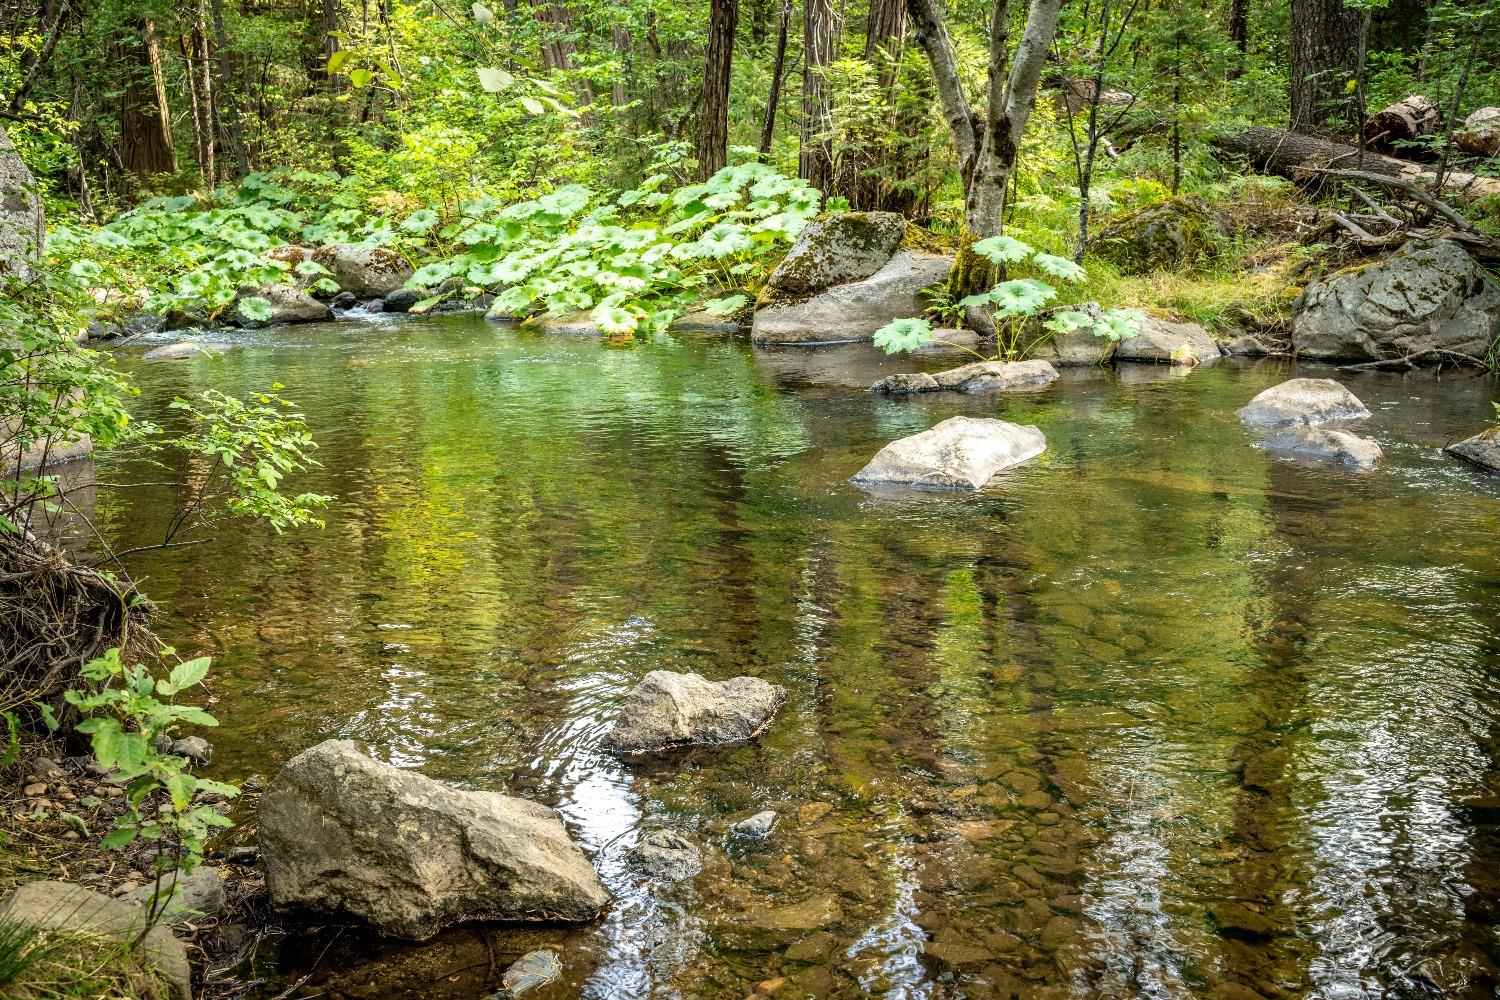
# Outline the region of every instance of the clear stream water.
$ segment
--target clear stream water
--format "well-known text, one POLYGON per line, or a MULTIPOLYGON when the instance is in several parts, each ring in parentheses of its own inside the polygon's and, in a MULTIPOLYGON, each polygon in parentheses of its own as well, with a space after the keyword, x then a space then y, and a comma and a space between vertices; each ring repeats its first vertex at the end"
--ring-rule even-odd
MULTIPOLYGON (((557 807, 617 900, 594 927, 462 928, 419 948, 324 931, 291 935, 258 959, 269 997, 312 970, 292 997, 484 997, 509 959, 542 944, 561 948, 566 976, 537 997, 605 997, 1492 997, 1500 983, 1500 480, 1441 455, 1439 447, 1492 421, 1497 381, 1474 373, 1337 373, 1375 412, 1362 428, 1386 449, 1372 473, 1267 456, 1233 410, 1286 376, 1332 370, 1224 360, 1194 371, 1153 366, 1068 372, 1050 388, 1021 396, 878 398, 861 390, 880 374, 955 359, 886 359, 865 345, 770 351, 713 339, 632 349, 522 335, 469 316, 355 322, 245 333, 222 359, 141 363, 137 344, 120 361, 143 386, 139 411, 167 423, 171 395, 213 387, 237 393, 279 381, 306 412, 325 464, 297 486, 334 495, 325 528, 285 534, 236 525, 211 545, 132 556, 178 648, 217 657, 215 776, 244 780, 331 736, 363 740, 383 759, 461 784, 531 797, 557 807), (790 699, 764 739, 750 746, 650 765, 623 764, 596 749, 630 686, 653 668, 761 676, 787 687, 790 699), (960 412, 1040 425, 1051 448, 974 496, 869 496, 846 481, 881 445, 960 412), (704 847, 705 869, 694 881, 651 886, 626 869, 624 853, 643 829, 682 829, 704 847), (766 848, 727 841, 728 824, 767 807, 782 819, 766 848)), ((101 526, 122 547, 159 536, 175 490, 164 486, 101 501, 101 526)))

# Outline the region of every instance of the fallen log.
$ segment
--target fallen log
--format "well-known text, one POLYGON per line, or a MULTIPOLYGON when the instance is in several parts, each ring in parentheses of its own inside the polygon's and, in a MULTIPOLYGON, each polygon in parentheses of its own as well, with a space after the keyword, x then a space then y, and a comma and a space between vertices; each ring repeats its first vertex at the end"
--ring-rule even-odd
POLYGON ((1370 115, 1364 125, 1363 132, 1367 147, 1383 152, 1388 152, 1398 149, 1397 143, 1408 142, 1433 134, 1436 129, 1440 118, 1437 106, 1425 96, 1413 94, 1370 115))
MULTIPOLYGON (((1256 126, 1239 133, 1216 135, 1210 143, 1222 153, 1245 157, 1256 169, 1305 182, 1316 176, 1316 171, 1305 168, 1334 168, 1353 169, 1431 186, 1436 182, 1436 174, 1422 165, 1344 144, 1297 132, 1256 126)), ((1479 177, 1470 173, 1449 171, 1443 178, 1443 190, 1446 195, 1477 198, 1500 194, 1500 178, 1479 177)))
POLYGON ((1485 107, 1472 112, 1465 121, 1463 129, 1455 134, 1454 141, 1460 148, 1472 154, 1485 157, 1500 156, 1500 107, 1485 107))

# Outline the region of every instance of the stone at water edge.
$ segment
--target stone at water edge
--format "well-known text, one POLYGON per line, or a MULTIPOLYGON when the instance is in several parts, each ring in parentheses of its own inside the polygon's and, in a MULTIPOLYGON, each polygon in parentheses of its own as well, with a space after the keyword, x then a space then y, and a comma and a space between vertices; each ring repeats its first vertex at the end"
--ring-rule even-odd
POLYGON ((369 247, 353 244, 328 244, 317 248, 311 255, 311 259, 329 270, 341 290, 350 292, 358 298, 385 298, 401 289, 414 272, 410 264, 398 253, 385 247, 369 247))
POLYGON ((868 392, 895 395, 924 392, 936 391, 942 388, 932 374, 920 373, 899 373, 886 376, 870 386, 868 392))
POLYGON ((333 312, 329 305, 319 301, 300 289, 280 283, 271 283, 255 288, 242 290, 240 298, 257 297, 266 301, 270 307, 270 316, 264 320, 254 319, 244 314, 237 302, 228 319, 235 325, 251 328, 265 326, 327 321, 333 319, 333 312))
POLYGON ((878 271, 864 279, 830 287, 803 301, 770 303, 757 309, 752 320, 752 339, 759 344, 808 344, 870 340, 878 329, 897 319, 921 315, 927 307, 922 293, 946 281, 952 265, 952 258, 918 251, 900 250, 878 271))
POLYGON ((556 982, 562 975, 562 967, 557 953, 549 949, 540 949, 526 954, 506 969, 502 976, 502 990, 493 996, 492 1000, 506 1000, 523 995, 533 989, 556 982))
POLYGON ((1490 470, 1500 471, 1500 425, 1488 429, 1472 437, 1448 446, 1444 449, 1445 453, 1490 470))
POLYGON ((890 485, 932 488, 977 490, 1002 470, 1042 454, 1046 448, 1046 437, 1035 426, 1019 425, 996 419, 956 416, 942 422, 930 429, 898 440, 884 447, 851 481, 864 485, 890 485))
POLYGON ((1348 466, 1364 469, 1373 468, 1384 455, 1378 443, 1347 431, 1304 426, 1296 426, 1279 432, 1259 442, 1258 446, 1266 450, 1334 460, 1348 466))
POLYGON ((164 896, 158 908, 167 924, 177 924, 214 916, 221 912, 227 903, 227 893, 218 868, 203 864, 186 877, 174 872, 162 878, 159 889, 155 880, 117 897, 145 907, 149 906, 153 895, 160 891, 164 896))
POLYGON ((932 375, 925 373, 909 373, 887 376, 871 386, 869 392, 893 394, 949 390, 973 394, 1044 386, 1060 377, 1050 363, 1040 360, 1016 362, 988 361, 972 363, 932 375))
POLYGON ((658 670, 650 672, 632 689, 613 728, 605 736, 602 743, 605 750, 618 753, 659 752, 683 747, 727 745, 747 741, 762 732, 786 698, 785 688, 748 675, 716 683, 694 673, 678 673, 658 670))
POLYGON ((1318 424, 1331 421, 1349 421, 1366 419, 1372 414, 1349 389, 1332 379, 1295 378, 1262 391, 1237 412, 1241 422, 1253 426, 1270 426, 1282 424, 1318 424))
POLYGON ((1031 359, 1046 361, 1055 366, 1090 366, 1108 363, 1114 356, 1117 341, 1095 332, 1103 318, 1103 308, 1096 302, 1086 302, 1075 305, 1051 307, 1026 320, 1021 337, 1023 347, 1042 341, 1027 353, 1031 359), (1061 312, 1081 313, 1089 318, 1090 324, 1065 331, 1047 331, 1045 323, 1061 312))
POLYGON ((232 345, 194 342, 178 342, 148 351, 141 357, 145 360, 180 360, 203 356, 209 356, 230 350, 232 345))
POLYGON ((776 812, 768 809, 733 824, 730 828, 731 835, 741 838, 760 841, 768 838, 776 826, 778 819, 776 812))
MULTIPOLYGON (((101 959, 135 938, 145 924, 146 913, 136 902, 120 899, 112 899, 92 890, 67 882, 45 880, 24 884, 0 905, 0 921, 78 936, 101 938, 101 959)), ((191 972, 185 947, 166 926, 158 925, 147 931, 141 945, 142 956, 161 978, 173 1000, 191 1000, 191 972)))
POLYGON ((811 222, 802 229, 793 246, 773 272, 767 283, 767 299, 788 295, 809 295, 834 286, 868 278, 882 268, 895 253, 906 231, 907 223, 902 214, 890 212, 849 212, 826 215, 811 222))
POLYGON ((556 812, 537 803, 492 792, 464 790, 369 758, 350 741, 328 740, 294 757, 270 785, 257 805, 258 835, 271 901, 280 910, 363 923, 390 937, 423 942, 450 924, 474 920, 590 922, 610 900, 587 858, 570 838, 556 812))
POLYGON ((681 833, 668 829, 659 829, 643 833, 628 855, 632 867, 649 876, 668 881, 677 881, 694 876, 702 869, 701 855, 697 847, 681 833))
POLYGON ((1216 341, 1199 325, 1191 322, 1170 322, 1145 316, 1140 322, 1136 335, 1123 339, 1116 344, 1113 356, 1113 361, 1138 361, 1179 365, 1197 365, 1221 357, 1221 352, 1216 341))

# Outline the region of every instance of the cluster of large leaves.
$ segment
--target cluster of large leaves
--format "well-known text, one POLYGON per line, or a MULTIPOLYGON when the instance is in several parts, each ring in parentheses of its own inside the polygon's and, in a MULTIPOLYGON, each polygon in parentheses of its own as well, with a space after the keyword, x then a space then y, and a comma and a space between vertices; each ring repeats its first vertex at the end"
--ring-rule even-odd
MULTIPOLYGON (((486 199, 464 204, 461 217, 438 230, 437 236, 463 247, 463 251, 422 266, 411 278, 412 287, 434 288, 454 278, 467 287, 496 292, 496 309, 520 317, 540 312, 588 311, 604 332, 618 334, 663 329, 685 305, 715 285, 748 283, 819 210, 821 196, 801 180, 785 177, 762 163, 728 166, 703 183, 668 188, 669 175, 655 174, 633 189, 614 195, 571 184, 536 199, 505 205, 486 199)), ((420 231, 439 225, 434 213, 409 216, 402 226, 420 231)), ((737 297, 715 301, 722 307, 731 307, 737 297)))

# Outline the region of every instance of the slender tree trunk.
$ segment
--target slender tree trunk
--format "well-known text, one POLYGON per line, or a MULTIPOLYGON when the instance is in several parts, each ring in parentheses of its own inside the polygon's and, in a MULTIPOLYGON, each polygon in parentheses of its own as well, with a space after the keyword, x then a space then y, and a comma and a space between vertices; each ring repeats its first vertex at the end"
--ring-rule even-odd
POLYGON ((1231 0, 1229 15, 1228 33, 1230 38, 1242 56, 1248 52, 1249 31, 1249 12, 1250 0, 1231 0))
POLYGON ((616 73, 612 85, 611 98, 612 106, 617 109, 624 107, 629 101, 626 83, 627 70, 630 64, 632 40, 629 30, 624 26, 617 23, 611 27, 611 45, 613 52, 620 58, 620 68, 616 73))
POLYGON ((195 22, 191 35, 195 60, 198 72, 199 117, 197 127, 201 140, 199 168, 204 183, 211 187, 217 182, 215 108, 215 100, 209 41, 202 2, 198 0, 195 4, 195 22))
MULTIPOLYGON (((875 61, 882 52, 888 50, 892 41, 898 44, 904 40, 907 28, 907 13, 904 0, 871 0, 866 21, 866 40, 863 56, 866 61, 875 61)), ((883 90, 891 84, 884 74, 881 80, 883 90)))
POLYGON ((121 124, 120 159, 126 169, 143 178, 151 174, 175 171, 176 165, 159 43, 152 22, 144 21, 138 25, 138 44, 126 47, 121 55, 138 68, 121 93, 119 107, 121 124))
POLYGON ((781 96, 785 67, 785 60, 792 9, 792 0, 782 0, 778 36, 766 109, 763 121, 759 145, 760 156, 764 158, 769 155, 773 141, 776 119, 781 96))
POLYGON ((1296 131, 1327 133, 1330 121, 1334 131, 1358 130, 1363 123, 1359 120, 1355 90, 1348 83, 1358 78, 1364 14, 1359 8, 1345 6, 1343 0, 1291 0, 1291 78, 1289 98, 1291 128, 1296 131))
POLYGON ((738 0, 712 0, 708 33, 706 63, 696 145, 700 179, 706 179, 727 165, 729 95, 733 48, 739 13, 738 0))
POLYGON ((821 72, 834 60, 832 0, 804 0, 804 56, 801 149, 799 160, 799 175, 821 191, 828 192, 832 182, 832 156, 828 137, 830 109, 830 98, 821 72))
POLYGON ((321 18, 320 25, 322 34, 321 45, 325 60, 339 50, 340 46, 339 39, 335 36, 340 30, 339 10, 337 0, 321 0, 321 18))
POLYGON ((242 178, 249 173, 248 157, 242 131, 239 107, 240 96, 237 86, 223 18, 222 0, 209 0, 220 69, 220 89, 224 97, 221 103, 223 123, 235 161, 235 179, 242 178))

